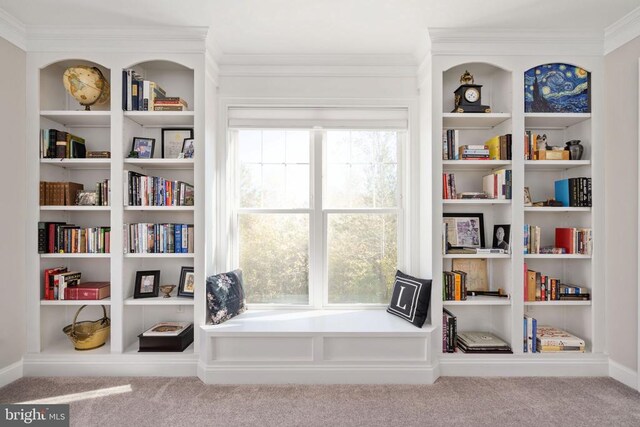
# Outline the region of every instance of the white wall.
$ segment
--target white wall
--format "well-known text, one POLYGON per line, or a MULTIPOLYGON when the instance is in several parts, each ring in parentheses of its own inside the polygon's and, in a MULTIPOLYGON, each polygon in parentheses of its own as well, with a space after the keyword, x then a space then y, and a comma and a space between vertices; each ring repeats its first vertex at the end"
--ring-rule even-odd
POLYGON ((638 60, 640 56, 640 37, 611 52, 605 58, 605 141, 605 190, 606 208, 605 212, 606 224, 605 230, 607 307, 607 336, 608 348, 611 360, 637 372, 638 320, 638 189, 638 60))
POLYGON ((0 169, 0 180, 3 184, 2 207, 0 211, 0 222, 3 226, 0 248, 0 269, 3 275, 0 284, 0 370, 20 360, 25 350, 25 223, 26 209, 25 194, 26 162, 25 122, 26 106, 25 102, 26 86, 26 53, 4 39, 0 37, 0 90, 3 100, 0 104, 0 126, 2 133, 0 144, 2 148, 2 165, 0 169))

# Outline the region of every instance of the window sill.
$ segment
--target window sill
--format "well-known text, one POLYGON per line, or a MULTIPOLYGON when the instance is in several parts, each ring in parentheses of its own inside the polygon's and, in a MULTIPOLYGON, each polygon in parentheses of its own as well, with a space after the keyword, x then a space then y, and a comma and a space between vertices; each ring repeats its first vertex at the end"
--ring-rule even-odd
POLYGON ((262 334, 286 334, 290 333, 303 334, 347 334, 364 335, 425 336, 434 331, 435 327, 426 323, 422 328, 418 328, 408 322, 388 313, 384 310, 247 310, 246 312, 219 325, 207 325, 201 326, 202 330, 209 335, 262 334))

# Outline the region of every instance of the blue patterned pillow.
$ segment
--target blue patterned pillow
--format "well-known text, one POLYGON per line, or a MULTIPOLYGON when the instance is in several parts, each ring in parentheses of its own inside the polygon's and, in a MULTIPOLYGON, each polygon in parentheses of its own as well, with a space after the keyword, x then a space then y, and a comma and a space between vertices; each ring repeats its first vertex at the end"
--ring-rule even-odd
POLYGON ((392 298, 386 311, 407 321, 420 328, 423 326, 428 316, 428 312, 430 301, 432 281, 429 279, 421 279, 405 274, 399 270, 397 270, 392 294, 392 298))
POLYGON ((220 324, 246 311, 246 306, 242 278, 242 271, 238 269, 231 272, 223 273, 208 277, 206 281, 207 309, 207 324, 220 324))

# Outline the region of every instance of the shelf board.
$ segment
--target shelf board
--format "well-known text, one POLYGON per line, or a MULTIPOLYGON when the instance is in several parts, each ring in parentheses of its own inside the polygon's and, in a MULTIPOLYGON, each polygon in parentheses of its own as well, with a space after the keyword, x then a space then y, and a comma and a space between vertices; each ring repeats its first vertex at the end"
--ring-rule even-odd
POLYGON ((51 120, 61 124, 64 126, 75 127, 105 127, 110 125, 111 113, 110 111, 84 111, 46 110, 40 111, 40 116, 51 120))
POLYGON ((512 118, 510 113, 443 113, 443 128, 466 129, 485 129, 492 128, 512 118))
POLYGON ((511 302, 510 298, 501 297, 485 296, 467 296, 467 299, 463 301, 444 301, 442 302, 444 306, 506 306, 510 306, 511 302))
POLYGON ((512 166, 512 160, 443 160, 442 165, 444 170, 490 170, 499 168, 505 166, 512 166))
POLYGON ((92 211, 110 211, 112 207, 108 206, 40 206, 40 211, 85 211, 83 212, 92 211))
POLYGON ((447 204, 478 205, 495 205, 499 204, 504 205, 510 205, 512 201, 511 199, 443 199, 442 202, 443 204, 447 204))
POLYGON ((503 259, 507 259, 511 258, 511 254, 446 254, 442 257, 446 259, 463 258, 482 258, 503 259))
POLYGON ((580 167, 591 166, 591 160, 525 160, 525 169, 532 171, 537 171, 541 170, 546 171, 560 171, 580 167))
POLYGON ((136 159, 134 158, 130 159, 128 158, 124 160, 125 165, 132 165, 137 166, 143 168, 151 168, 174 169, 180 169, 189 170, 194 168, 194 159, 163 159, 159 158, 145 159, 136 159))
POLYGON ((137 123, 143 126, 155 127, 166 126, 194 126, 194 111, 125 111, 124 116, 137 123))
POLYGON ((126 211, 194 211, 194 206, 125 206, 124 209, 126 211))
POLYGON ((60 335, 61 337, 59 341, 49 346, 43 347, 40 354, 45 355, 62 355, 69 356, 72 358, 81 358, 83 359, 88 357, 110 355, 111 351, 110 339, 108 339, 104 345, 98 348, 91 350, 85 350, 81 351, 75 350, 73 343, 61 332, 60 335))
MULTIPOLYGON (((164 298, 163 296, 147 298, 138 298, 136 299, 132 297, 126 298, 123 304, 133 306, 176 306, 180 305, 189 306, 194 306, 194 298, 180 297, 173 295, 169 298, 164 298)), ((175 289, 174 292, 178 292, 175 289)))
POLYGON ((124 354, 133 355, 139 355, 144 356, 146 360, 151 356, 166 358, 192 359, 198 356, 194 354, 194 343, 191 343, 184 351, 180 352, 138 352, 139 346, 138 340, 135 343, 129 346, 125 349, 124 354))
POLYGON ((524 254, 524 259, 591 259, 591 255, 571 254, 524 254))
POLYGON ((41 165, 50 165, 67 169, 88 169, 92 170, 99 169, 109 170, 111 166, 111 158, 100 158, 98 159, 40 159, 41 165))
POLYGON ((41 258, 110 258, 112 254, 108 253, 46 253, 42 254, 39 254, 41 258))
POLYGON ((591 306, 591 300, 583 301, 577 300, 579 301, 525 301, 524 304, 526 306, 591 306))
POLYGON ((590 119, 592 115, 589 113, 525 113, 525 128, 548 129, 562 129, 590 119))
POLYGON ((591 212, 591 207, 539 207, 525 206, 524 209, 525 212, 543 212, 547 213, 551 212, 556 213, 579 212, 591 212))
POLYGON ((68 306, 91 305, 111 305, 111 299, 109 298, 99 300, 41 300, 40 304, 44 306, 68 306))
POLYGON ((128 253, 123 255, 126 258, 193 258, 195 253, 128 253))

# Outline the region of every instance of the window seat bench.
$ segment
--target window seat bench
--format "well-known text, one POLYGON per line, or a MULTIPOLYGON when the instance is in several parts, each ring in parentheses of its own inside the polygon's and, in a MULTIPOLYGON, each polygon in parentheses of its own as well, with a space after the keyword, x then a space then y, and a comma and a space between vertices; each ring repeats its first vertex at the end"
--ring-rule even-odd
POLYGON ((206 383, 214 384, 267 383, 433 383, 436 377, 431 357, 436 328, 428 323, 419 328, 382 310, 250 310, 222 324, 201 326, 201 354, 198 376, 206 383))

